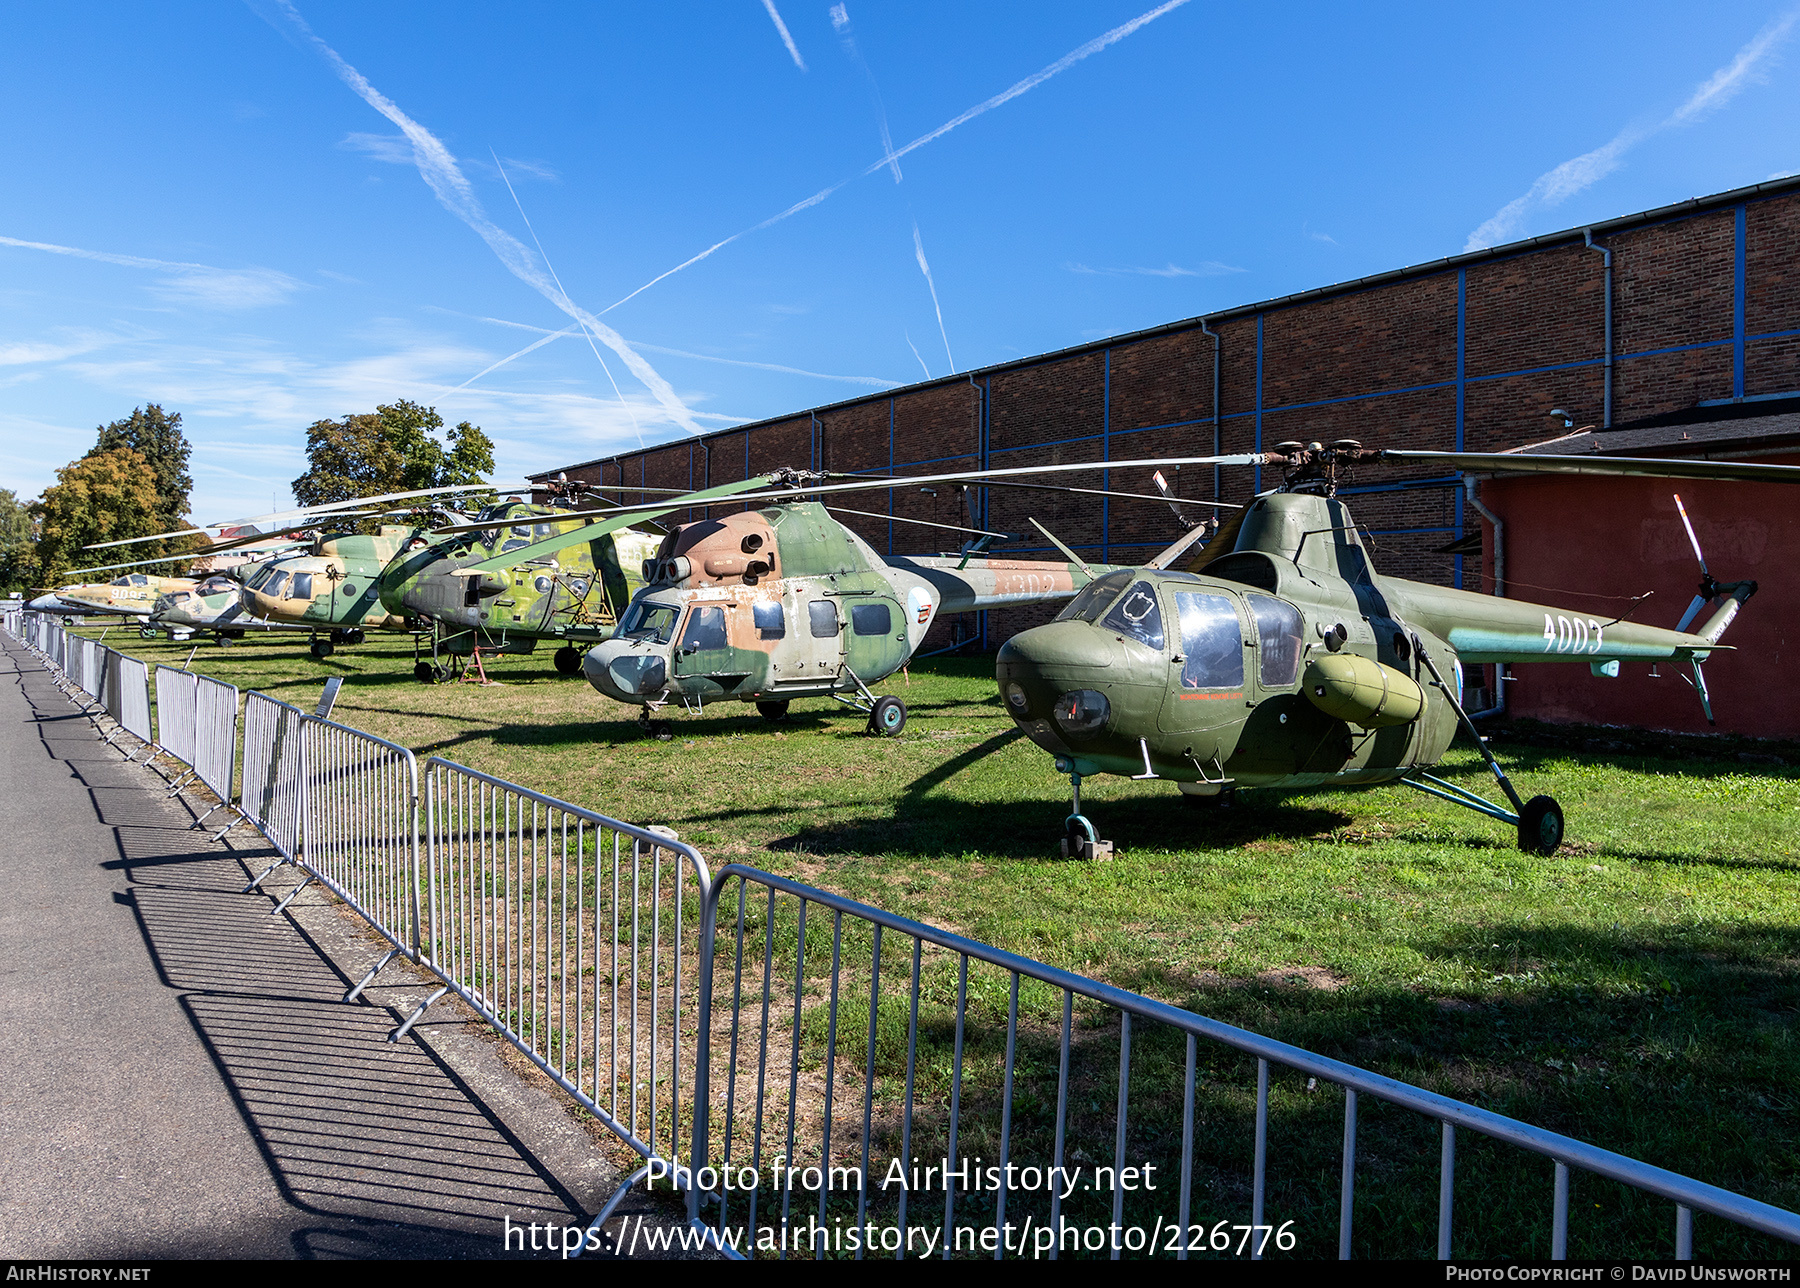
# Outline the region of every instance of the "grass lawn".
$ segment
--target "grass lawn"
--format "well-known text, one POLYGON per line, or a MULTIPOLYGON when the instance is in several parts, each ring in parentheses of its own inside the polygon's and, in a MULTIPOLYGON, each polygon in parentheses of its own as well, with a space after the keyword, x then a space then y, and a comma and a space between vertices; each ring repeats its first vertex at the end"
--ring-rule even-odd
MULTIPOLYGON (((1555 795, 1568 817, 1568 843, 1550 859, 1521 853, 1503 825, 1403 788, 1287 795, 1247 791, 1230 811, 1190 810, 1168 784, 1101 778, 1083 782, 1084 809, 1119 850, 1112 864, 1083 865, 1055 858, 1069 785, 1001 711, 989 659, 930 661, 880 687, 905 699, 911 719, 898 739, 868 738, 862 716, 823 701, 798 702, 788 723, 772 726, 738 703, 673 717, 673 741, 645 739, 629 710, 552 671, 548 652, 491 665, 499 686, 416 684, 407 645, 377 638, 318 663, 295 641, 198 647, 194 669, 311 709, 327 675, 345 677, 334 719, 638 824, 668 824, 717 866, 743 861, 1790 1208, 1800 1208, 1800 1049, 1793 1030, 1800 1001, 1800 747, 1590 731, 1509 730, 1494 743, 1522 795, 1555 795)), ((1358 1255, 1429 1256, 1435 1247, 1436 1128, 1366 1102, 1358 1181, 1358 1255)), ((1301 1221, 1300 1255, 1334 1255, 1342 1096, 1276 1075, 1268 1213, 1301 1221)), ((1464 1136, 1460 1254, 1547 1256, 1548 1163, 1510 1161, 1464 1136)), ((1673 1211, 1578 1174, 1571 1206, 1571 1255, 1670 1255, 1673 1211)), ((1247 1060, 1203 1051, 1202 1103, 1219 1140, 1247 1142, 1247 1060)), ((1243 1220, 1240 1182, 1223 1144, 1215 1167, 1203 1157, 1195 1209, 1243 1220)), ((1700 1217, 1695 1246, 1704 1257, 1784 1255, 1787 1246, 1700 1217)), ((1145 1132, 1168 1134, 1167 1089, 1148 1068, 1167 1042, 1143 1035, 1145 1132)), ((1491 797, 1495 786, 1471 746, 1457 744, 1438 773, 1491 797)), ((113 627, 106 643, 153 660, 178 665, 191 649, 113 627)), ((1028 1030, 1055 1032, 1061 994, 1022 997, 1028 1030)), ((976 1007, 1005 1020, 1005 990, 976 1007)), ((1096 1092, 1093 1113, 1110 1125, 1112 1105, 1096 1092)))

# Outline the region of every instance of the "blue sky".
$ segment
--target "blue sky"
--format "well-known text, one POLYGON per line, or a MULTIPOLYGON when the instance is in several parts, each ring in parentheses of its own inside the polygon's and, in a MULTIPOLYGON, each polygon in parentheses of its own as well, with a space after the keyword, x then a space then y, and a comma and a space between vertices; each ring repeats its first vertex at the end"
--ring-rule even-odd
POLYGON ((1250 8, 1209 3, 967 4, 730 0, 691 5, 220 3, 15 6, 0 59, 6 184, 0 187, 0 484, 32 497, 92 444, 93 428, 152 400, 181 413, 194 448, 194 518, 215 522, 287 505, 309 423, 406 397, 483 426, 499 445, 502 477, 752 420, 1800 171, 1800 8, 1754 3, 1250 8))

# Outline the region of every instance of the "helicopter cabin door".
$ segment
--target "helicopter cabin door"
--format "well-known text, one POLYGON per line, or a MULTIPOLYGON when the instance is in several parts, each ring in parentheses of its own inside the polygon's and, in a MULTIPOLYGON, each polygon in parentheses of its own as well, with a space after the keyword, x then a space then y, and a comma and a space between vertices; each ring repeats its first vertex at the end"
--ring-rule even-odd
POLYGON ((906 617, 897 599, 883 594, 845 596, 841 601, 848 618, 846 661, 851 671, 866 683, 880 680, 899 668, 907 654, 906 617))
POLYGON ((688 692, 699 691, 702 696, 723 696, 736 690, 750 672, 743 659, 729 644, 727 615, 741 610, 730 600, 694 602, 690 607, 678 637, 674 657, 674 673, 687 682, 688 692))
POLYGON ((1164 732, 1186 732, 1216 727, 1242 718, 1246 706, 1248 673, 1254 666, 1254 634, 1245 625, 1236 597, 1211 590, 1173 588, 1176 629, 1169 643, 1172 656, 1169 668, 1172 678, 1158 724, 1164 732))

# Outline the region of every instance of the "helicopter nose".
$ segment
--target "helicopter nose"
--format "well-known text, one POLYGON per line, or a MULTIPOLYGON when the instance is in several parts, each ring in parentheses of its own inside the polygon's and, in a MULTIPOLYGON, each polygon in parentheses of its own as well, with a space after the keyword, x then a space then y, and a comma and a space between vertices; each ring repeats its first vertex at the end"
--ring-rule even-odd
POLYGON ((1003 644, 996 657, 996 676, 1009 712, 1019 719, 1047 714, 1047 707, 1065 690, 1088 687, 1118 676, 1117 642, 1111 633, 1098 630, 1085 622, 1054 622, 1019 633, 1003 644))
POLYGON ((598 644, 584 656, 582 666, 584 675, 592 686, 604 695, 619 701, 640 704, 666 687, 667 665, 665 657, 640 645, 610 640, 598 644))

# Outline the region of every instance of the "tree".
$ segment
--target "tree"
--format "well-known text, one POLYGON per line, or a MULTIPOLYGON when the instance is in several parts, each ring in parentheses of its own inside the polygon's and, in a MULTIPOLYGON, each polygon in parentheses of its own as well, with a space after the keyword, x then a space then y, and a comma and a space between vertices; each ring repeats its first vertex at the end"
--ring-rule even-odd
POLYGON ((133 410, 130 417, 99 427, 97 444, 87 455, 92 458, 123 448, 136 452, 144 459, 153 475, 161 521, 152 531, 170 531, 189 526, 188 511, 193 481, 187 471, 191 449, 181 429, 181 414, 168 415, 157 403, 133 410))
POLYGON ((20 504, 16 494, 9 489, 0 488, 0 591, 9 592, 23 589, 34 584, 33 574, 35 537, 35 526, 26 507, 20 504))
POLYGON ((480 428, 464 420, 448 432, 449 450, 435 436, 443 427, 442 418, 432 409, 404 400, 393 405, 379 405, 375 412, 317 421, 307 431, 308 472, 292 482, 293 495, 301 506, 326 504, 368 496, 480 482, 494 470, 493 445, 480 428))
MULTIPOLYGON (((58 481, 29 509, 39 528, 34 573, 40 584, 53 585, 66 581, 68 570, 110 561, 101 557, 105 552, 82 551, 83 545, 149 535, 166 530, 162 496, 157 492, 154 469, 142 454, 126 446, 91 454, 57 471, 58 481)), ((153 558, 161 553, 161 542, 131 548, 136 558, 153 558)))

